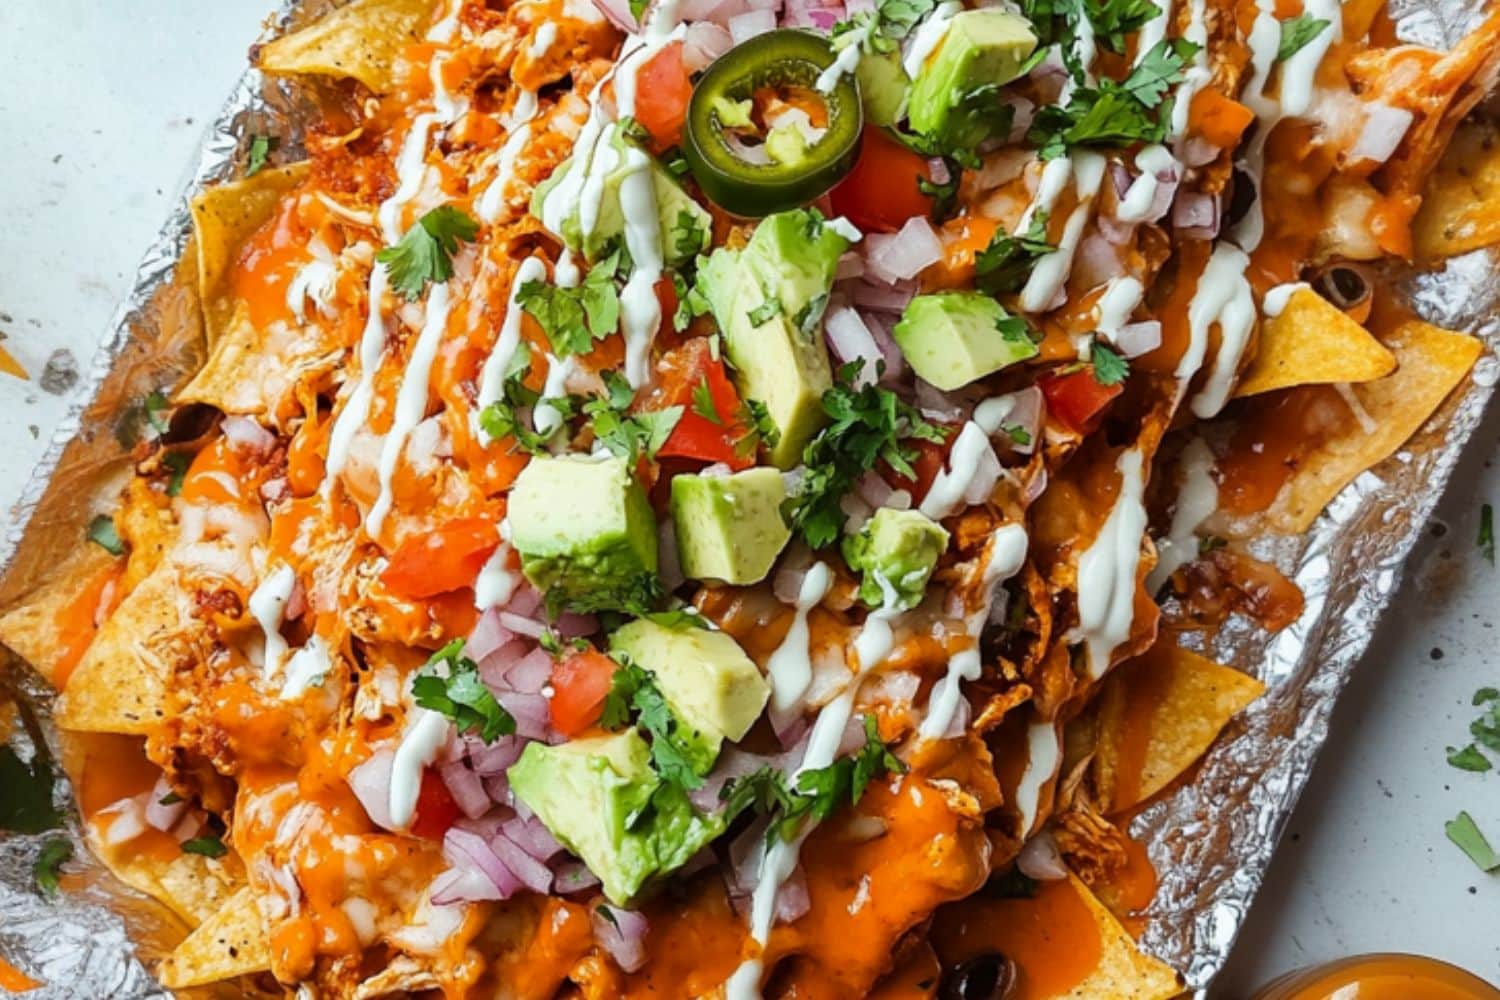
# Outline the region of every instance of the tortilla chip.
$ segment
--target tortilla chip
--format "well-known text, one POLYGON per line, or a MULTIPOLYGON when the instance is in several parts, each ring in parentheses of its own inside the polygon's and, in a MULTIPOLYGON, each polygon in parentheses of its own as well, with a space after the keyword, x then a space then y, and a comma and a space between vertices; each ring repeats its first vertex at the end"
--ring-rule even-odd
POLYGON ((303 181, 309 169, 308 163, 302 162, 281 167, 264 169, 249 177, 208 187, 199 193, 191 203, 198 268, 199 293, 203 309, 206 337, 212 346, 218 339, 234 309, 228 290, 229 277, 243 245, 274 214, 283 194, 303 181))
POLYGON ((134 589, 102 625, 89 648, 68 679, 56 709, 55 720, 63 729, 146 736, 162 716, 167 683, 177 662, 193 652, 182 627, 178 603, 180 596, 175 569, 165 561, 134 589))
POLYGON ((1383 377, 1395 369, 1395 357, 1371 333, 1308 287, 1293 292, 1280 315, 1265 320, 1261 327, 1257 353, 1234 392, 1236 399, 1297 385, 1366 382, 1383 377))
POLYGON ((80 615, 92 616, 85 607, 74 614, 74 605, 89 594, 98 596, 108 579, 118 575, 119 559, 95 544, 76 546, 46 578, 38 589, 27 594, 0 615, 0 641, 55 686, 59 685, 58 670, 79 655, 74 646, 79 637, 70 634, 71 621, 80 615))
POLYGON ((1408 321, 1383 340, 1396 356, 1398 369, 1385 378, 1348 388, 1365 412, 1376 418, 1367 430, 1358 420, 1350 420, 1343 430, 1308 453, 1267 510, 1253 520, 1252 530, 1268 530, 1297 535, 1307 530, 1331 500, 1362 473, 1390 456, 1418 431, 1468 373, 1484 348, 1482 342, 1471 335, 1449 331, 1418 321, 1408 321))
POLYGON ((431 17, 432 0, 354 0, 306 26, 259 48, 258 68, 273 74, 313 74, 355 79, 377 94, 387 93, 395 86, 395 64, 403 48, 422 40, 422 30, 431 17))
POLYGON ((322 341, 318 329, 274 323, 266 330, 257 330, 249 321, 248 306, 238 301, 234 303, 202 368, 174 397, 175 404, 204 403, 229 414, 252 416, 275 426, 282 412, 301 412, 293 403, 298 382, 308 378, 316 379, 335 370, 342 360, 342 348, 329 349, 322 341))
POLYGON ((1178 646, 1168 635, 1141 656, 1121 666, 1107 680, 1100 696, 1097 745, 1094 766, 1099 799, 1109 814, 1118 814, 1150 798, 1194 764, 1207 750, 1230 719, 1262 693, 1265 686, 1256 679, 1178 646))
POLYGON ((232 853, 220 859, 184 853, 172 858, 146 853, 132 853, 130 842, 111 848, 90 834, 90 849, 120 882, 162 903, 194 928, 201 925, 224 907, 244 881, 238 860, 232 853))
POLYGON ((1415 251, 1422 260, 1435 260, 1453 256, 1500 242, 1500 129, 1484 119, 1467 121, 1456 131, 1446 154, 1428 180, 1421 209, 1414 222, 1415 251))
POLYGON ((264 971, 270 967, 270 950, 264 923, 256 906, 253 891, 248 886, 239 890, 211 917, 190 934, 159 967, 158 976, 162 984, 170 990, 206 984, 264 971))

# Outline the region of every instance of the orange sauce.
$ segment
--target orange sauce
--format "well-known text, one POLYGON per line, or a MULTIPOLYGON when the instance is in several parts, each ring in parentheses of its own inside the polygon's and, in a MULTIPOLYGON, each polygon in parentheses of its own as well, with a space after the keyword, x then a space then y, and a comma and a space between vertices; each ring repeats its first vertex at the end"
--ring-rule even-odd
MULTIPOLYGON (((1111 873, 1107 880, 1091 887, 1095 894, 1114 914, 1128 933, 1137 939, 1144 930, 1147 920, 1144 912, 1156 895, 1158 876, 1143 843, 1127 836, 1123 840, 1126 857, 1125 865, 1111 873)), ((1128 822, 1122 822, 1121 827, 1127 826, 1128 822)))
POLYGON ((1254 1000, 1500 1000, 1500 990, 1471 974, 1451 965, 1420 956, 1395 954, 1378 954, 1354 957, 1315 968, 1290 974, 1270 984, 1254 1000))
MULTIPOLYGON (((501 960, 496 971, 499 981, 505 983, 507 992, 520 1000, 547 1000, 557 993, 573 969, 594 946, 591 918, 585 907, 559 899, 536 900, 539 912, 535 929, 529 942, 520 952, 501 960)), ((647 939, 648 948, 660 932, 654 927, 647 939)))
POLYGON ((1273 503, 1286 481, 1295 473, 1305 459, 1317 446, 1343 430, 1354 415, 1335 388, 1324 385, 1305 385, 1249 400, 1240 415, 1240 423, 1226 454, 1218 460, 1220 507, 1231 514, 1242 515, 1263 511, 1273 503))
POLYGON ((85 581, 76 596, 58 611, 54 620, 60 642, 60 652, 53 666, 52 683, 59 691, 65 686, 69 677, 86 652, 98 630, 98 623, 106 619, 123 598, 118 585, 125 571, 125 560, 121 557, 106 565, 85 581))
POLYGON ((1041 883, 1032 898, 997 899, 975 896, 939 910, 930 936, 946 968, 983 954, 999 951, 1016 963, 1017 986, 1009 1000, 1033 1000, 1066 995, 1094 971, 1103 952, 1098 926, 1084 899, 1069 880, 1041 883))
MULTIPOLYGON (((160 768, 146 757, 144 739, 110 734, 74 733, 69 735, 72 750, 81 753, 82 767, 77 771, 75 786, 80 811, 87 822, 96 826, 101 837, 107 836, 110 817, 95 818, 100 811, 120 800, 133 797, 152 789, 162 774, 160 768)), ((170 860, 180 855, 180 846, 170 834, 149 827, 127 842, 115 846, 112 850, 162 860, 170 860)))
POLYGON ((717 871, 698 879, 686 898, 664 895, 645 910, 652 929, 646 939, 646 965, 623 984, 620 996, 633 1000, 668 1000, 675 997, 708 995, 737 968, 747 940, 745 921, 731 909, 717 871))
POLYGON ((247 304, 251 324, 263 331, 272 321, 292 319, 286 300, 288 285, 298 269, 310 260, 307 247, 310 234, 298 215, 299 199, 289 196, 281 201, 277 214, 257 231, 245 245, 232 276, 232 293, 247 304))

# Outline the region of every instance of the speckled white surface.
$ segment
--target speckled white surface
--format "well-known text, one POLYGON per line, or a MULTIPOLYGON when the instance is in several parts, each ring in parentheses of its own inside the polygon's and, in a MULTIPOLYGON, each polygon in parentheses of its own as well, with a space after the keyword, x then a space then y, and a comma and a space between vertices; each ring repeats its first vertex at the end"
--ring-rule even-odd
MULTIPOLYGON (((1470 695, 1479 686, 1500 686, 1500 573, 1475 553, 1479 505, 1500 502, 1500 414, 1480 430, 1440 512, 1442 523, 1413 554, 1402 595, 1340 704, 1330 741, 1215 995, 1235 1000, 1281 971, 1338 956, 1374 950, 1407 950, 1441 957, 1500 982, 1500 877, 1480 874, 1442 835, 1443 822, 1466 808, 1500 847, 1500 772, 1469 774, 1448 767, 1443 748, 1466 743, 1470 695)), ((114 4, 68 0, 16 0, 0 5, 0 134, 5 135, 0 175, 0 328, 7 348, 36 376, 52 365, 52 377, 23 384, 0 376, 0 523, 68 401, 65 353, 86 360, 175 194, 204 127, 241 70, 246 48, 270 4, 265 0, 137 0, 114 4)))

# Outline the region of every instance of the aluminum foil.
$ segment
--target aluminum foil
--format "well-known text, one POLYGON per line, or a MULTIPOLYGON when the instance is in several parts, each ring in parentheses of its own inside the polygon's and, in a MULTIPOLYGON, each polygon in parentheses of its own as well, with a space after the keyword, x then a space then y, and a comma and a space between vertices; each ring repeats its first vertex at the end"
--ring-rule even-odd
MULTIPOLYGON (((1213 655, 1263 679, 1268 692, 1232 723, 1189 783, 1137 816, 1131 832, 1144 840, 1160 876, 1142 946, 1181 971, 1198 998, 1222 968, 1325 739, 1335 701, 1366 648, 1400 579, 1407 560, 1500 379, 1500 361, 1487 352, 1470 378, 1401 452, 1344 490, 1304 538, 1262 540, 1255 554, 1273 560, 1303 590, 1307 608, 1297 623, 1271 638, 1248 627, 1228 627, 1214 640, 1213 655)), ((243 159, 247 134, 276 134, 283 154, 293 152, 309 107, 249 69, 210 128, 182 197, 141 264, 132 291, 118 310, 85 377, 85 387, 22 494, 0 545, 0 604, 8 604, 43 580, 57 555, 76 545, 89 519, 112 502, 114 484, 130 471, 127 453, 140 399, 152 389, 174 384, 197 367, 201 331, 196 294, 176 273, 191 233, 188 197, 202 185, 229 176, 243 159)), ((172 942, 172 921, 90 862, 75 823, 70 830, 85 889, 44 900, 32 885, 31 864, 43 838, 0 834, 0 952, 48 985, 27 998, 107 997, 131 1000, 170 996, 152 978, 146 964, 172 942)), ((1440 273, 1392 274, 1416 314, 1436 325, 1475 332, 1494 350, 1500 346, 1500 254, 1484 250, 1450 260, 1440 273)), ((1438 48, 1451 47, 1476 20, 1476 4, 1391 0, 1402 38, 1438 48)), ((32 707, 46 729, 50 696, 40 681, 12 658, 0 667, 0 708, 14 697, 32 707)), ((304 18, 327 2, 285 0, 279 20, 304 18)), ((70 802, 65 782, 57 789, 60 806, 70 802)))

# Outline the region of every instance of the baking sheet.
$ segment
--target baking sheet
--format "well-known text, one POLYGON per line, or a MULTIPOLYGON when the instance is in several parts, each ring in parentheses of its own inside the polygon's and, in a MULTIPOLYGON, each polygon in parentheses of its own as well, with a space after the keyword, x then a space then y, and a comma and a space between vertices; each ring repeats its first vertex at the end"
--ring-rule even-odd
MULTIPOLYGON (((1401 452, 1345 489, 1306 538, 1261 541, 1256 554, 1272 558, 1303 590, 1307 604, 1301 620, 1273 638, 1233 624, 1217 637, 1213 653, 1267 682, 1268 693, 1236 720, 1187 785, 1139 815, 1131 832, 1143 837, 1161 877, 1143 940, 1145 948, 1180 970, 1200 996, 1221 969, 1327 734, 1332 709, 1401 579, 1403 566, 1492 395, 1500 364, 1487 352, 1470 380, 1401 452)), ((113 500, 111 485, 129 473, 127 452, 143 395, 196 369, 201 332, 196 293, 175 274, 191 233, 187 197, 202 184, 233 174, 250 133, 279 135, 280 155, 295 158, 299 126, 310 110, 293 92, 268 83, 252 70, 244 75, 209 129, 184 193, 138 270, 132 291, 117 312, 89 369, 82 403, 65 420, 15 508, 17 516, 0 544, 0 603, 9 603, 43 580, 56 553, 76 546, 90 518, 113 500)), ((171 922, 109 879, 76 843, 88 888, 53 901, 40 898, 31 884, 31 862, 43 838, 0 835, 0 951, 48 985, 27 997, 165 997, 144 964, 173 934, 171 922)), ((1425 275, 1390 274, 1419 316, 1440 326, 1474 332, 1493 350, 1500 342, 1500 255, 1484 250, 1451 260, 1440 273, 1425 275)), ((1392 0, 1402 38, 1444 49, 1457 41, 1476 18, 1476 4, 1392 0)), ((46 720, 49 694, 36 677, 13 661, 4 668, 4 680, 46 720)), ((327 5, 287 0, 278 19, 306 16, 327 5)))

